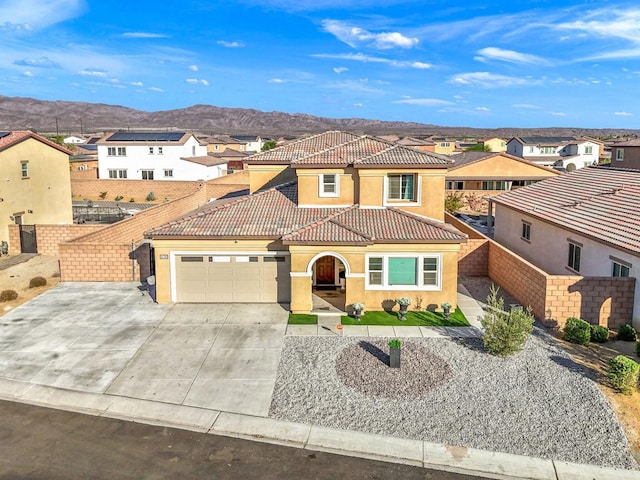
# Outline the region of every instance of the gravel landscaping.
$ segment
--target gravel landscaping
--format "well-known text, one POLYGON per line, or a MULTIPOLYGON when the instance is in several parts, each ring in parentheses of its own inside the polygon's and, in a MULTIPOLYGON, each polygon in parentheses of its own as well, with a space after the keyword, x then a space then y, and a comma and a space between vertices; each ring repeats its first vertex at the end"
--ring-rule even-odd
POLYGON ((388 368, 388 339, 353 337, 285 337, 284 344, 269 416, 278 419, 393 436, 567 461, 625 468, 639 468, 629 453, 629 445, 605 397, 577 364, 543 331, 536 328, 524 350, 511 357, 501 358, 487 354, 480 339, 425 338, 403 339, 401 369, 388 368))

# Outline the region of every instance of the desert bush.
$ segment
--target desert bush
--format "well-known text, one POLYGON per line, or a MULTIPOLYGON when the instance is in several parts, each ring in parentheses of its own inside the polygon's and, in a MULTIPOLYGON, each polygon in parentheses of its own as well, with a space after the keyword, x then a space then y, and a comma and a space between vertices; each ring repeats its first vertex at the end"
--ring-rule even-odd
POLYGON ((115 201, 117 202, 122 200, 123 198, 123 196, 119 195, 118 195, 114 198, 114 202, 115 201))
POLYGON ((0 302, 6 302, 17 299, 18 295, 16 291, 14 290, 3 290, 0 294, 0 302))
POLYGON ((625 341, 637 341, 637 333, 632 325, 626 324, 620 327, 618 331, 618 339, 625 341))
POLYGON ((103 200, 106 198, 108 192, 104 191, 106 192, 100 192, 99 194, 99 198, 103 200))
POLYGON ((132 203, 136 202, 135 201, 135 198, 130 198, 129 202, 132 203))
POLYGON ((606 327, 598 325, 590 325, 590 336, 592 341, 599 343, 604 343, 608 341, 609 337, 609 331, 606 327))
POLYGON ((463 197, 462 193, 453 193, 446 196, 445 201, 445 210, 450 213, 453 213, 461 209, 464 205, 463 197))
POLYGON ((44 277, 40 276, 36 276, 31 279, 29 283, 29 288, 33 288, 45 286, 47 284, 47 280, 44 277))
POLYGON ((490 353, 501 356, 506 356, 517 352, 522 349, 533 329, 534 318, 530 307, 523 309, 516 309, 512 310, 508 313, 504 311, 504 299, 498 296, 499 288, 492 284, 490 293, 487 297, 487 312, 481 320, 482 325, 485 330, 483 337, 483 341, 485 346, 490 353))
POLYGON ((608 376, 611 380, 613 387, 617 390, 625 394, 631 394, 637 389, 639 374, 640 376, 640 364, 623 355, 618 355, 609 361, 608 376))
POLYGON ((147 195, 146 200, 148 201, 152 201, 156 200, 156 197, 154 192, 152 191, 147 195))
POLYGON ((563 338, 569 342, 584 345, 589 345, 591 334, 590 324, 582 319, 572 317, 567 319, 564 329, 564 333, 563 338))

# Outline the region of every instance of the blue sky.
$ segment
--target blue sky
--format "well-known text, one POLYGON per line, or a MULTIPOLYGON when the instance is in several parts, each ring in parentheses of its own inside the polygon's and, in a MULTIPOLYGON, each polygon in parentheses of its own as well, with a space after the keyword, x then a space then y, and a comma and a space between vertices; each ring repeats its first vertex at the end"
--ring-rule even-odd
POLYGON ((601 1, 527 0, 468 2, 383 0, 255 0, 221 1, 191 0, 158 2, 145 0, 0 0, 0 94, 50 100, 82 101, 121 105, 152 112, 201 104, 309 114, 337 118, 351 117, 418 122, 452 126, 497 127, 541 127, 554 126, 640 128, 640 6, 636 3, 601 1))

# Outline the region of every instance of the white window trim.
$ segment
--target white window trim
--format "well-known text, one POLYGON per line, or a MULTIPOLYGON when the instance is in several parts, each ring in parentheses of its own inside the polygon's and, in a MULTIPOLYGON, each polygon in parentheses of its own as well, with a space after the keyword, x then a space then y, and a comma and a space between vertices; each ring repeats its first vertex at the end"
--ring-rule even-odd
POLYGON ((442 291, 442 254, 438 253, 423 253, 419 254, 401 253, 391 253, 377 254, 372 253, 365 255, 365 290, 379 290, 402 291, 442 291), (417 280, 418 278, 418 285, 388 285, 389 258, 403 257, 416 258, 418 265, 417 280), (383 264, 382 277, 383 285, 371 285, 369 282, 369 258, 383 258, 383 264), (438 262, 438 267, 436 271, 436 285, 424 285, 424 265, 423 258, 437 258, 438 262))
POLYGON ((624 148, 617 148, 616 153, 615 160, 618 161, 624 161, 624 148))
POLYGON ((384 177, 383 194, 383 206, 393 206, 397 207, 402 206, 421 206, 422 190, 422 176, 415 172, 390 172, 384 177), (388 174, 395 175, 413 175, 417 177, 417 185, 415 185, 416 191, 414 192, 416 196, 417 201, 389 200, 388 196, 389 188, 388 181, 389 179, 388 174))
POLYGON ((322 198, 336 198, 340 196, 340 174, 336 173, 331 173, 327 174, 318 174, 318 196, 322 198), (335 192, 330 192, 328 193, 323 191, 324 183, 324 179, 325 175, 334 175, 335 179, 335 192))

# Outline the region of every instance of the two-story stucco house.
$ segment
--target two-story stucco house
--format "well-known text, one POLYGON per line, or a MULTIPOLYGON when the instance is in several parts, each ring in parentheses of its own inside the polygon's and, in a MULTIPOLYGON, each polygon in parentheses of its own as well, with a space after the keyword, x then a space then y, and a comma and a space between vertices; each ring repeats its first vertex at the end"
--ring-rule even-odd
MULTIPOLYGON (((27 225, 42 224, 73 224, 69 162, 70 151, 63 147, 30 131, 0 132, 0 177, 2 184, 0 191, 0 239, 9 242, 8 224, 21 224, 21 231, 27 225)), ((35 251, 33 232, 24 230, 21 234, 25 249, 18 245, 10 245, 11 251, 35 251)))
POLYGON ((523 158, 537 164, 550 167, 560 167, 570 171, 598 164, 602 143, 592 139, 573 137, 513 137, 507 143, 506 153, 523 158))
POLYGON ((611 167, 626 168, 640 170, 640 139, 629 140, 615 143, 611 145, 611 167))
MULTIPOLYGON (((496 196, 490 199, 495 206, 495 219, 494 240, 551 275, 577 275, 585 277, 636 277, 640 276, 640 182, 640 171, 601 167, 589 167, 567 174, 556 176, 532 185, 496 196)), ((640 326, 640 284, 636 283, 633 320, 636 327, 640 326)), ((585 313, 597 317, 598 311, 585 313)))
POLYGON ((360 301, 368 310, 382 310, 385 303, 400 296, 421 297, 423 305, 451 302, 456 305, 458 252, 466 237, 444 221, 445 177, 450 161, 444 157, 415 150, 373 137, 333 131, 300 140, 247 158, 251 193, 245 196, 211 202, 190 214, 148 232, 155 254, 157 302, 278 302, 290 304, 291 311, 300 313, 312 311, 314 289, 340 286, 340 278, 345 277, 344 307, 360 301))
POLYGON ((213 157, 208 158, 206 142, 202 142, 189 132, 116 132, 105 135, 97 142, 99 169, 99 178, 104 179, 181 180, 208 180, 226 174, 226 164, 213 157))

